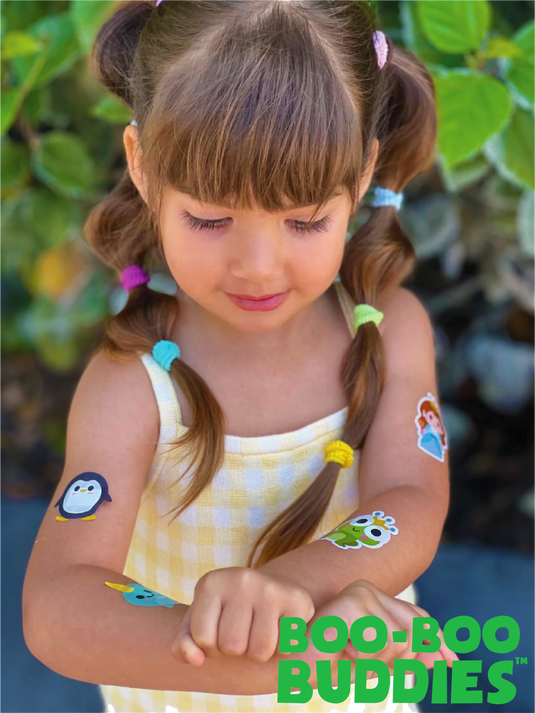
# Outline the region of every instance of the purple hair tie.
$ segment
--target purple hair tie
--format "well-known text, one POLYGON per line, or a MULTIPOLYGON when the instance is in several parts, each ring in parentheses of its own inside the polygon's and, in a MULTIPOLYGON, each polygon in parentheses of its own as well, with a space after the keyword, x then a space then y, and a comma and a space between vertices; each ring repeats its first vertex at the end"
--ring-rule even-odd
POLYGON ((161 3, 164 0, 155 0, 155 7, 158 7, 161 3))
POLYGON ((376 55, 379 68, 383 70, 383 68, 387 62, 389 48, 387 40, 385 34, 379 30, 373 33, 373 38, 376 55))
POLYGON ((124 289, 128 291, 135 287, 148 283, 151 278, 150 274, 138 265, 130 265, 123 270, 121 274, 121 283, 124 289))

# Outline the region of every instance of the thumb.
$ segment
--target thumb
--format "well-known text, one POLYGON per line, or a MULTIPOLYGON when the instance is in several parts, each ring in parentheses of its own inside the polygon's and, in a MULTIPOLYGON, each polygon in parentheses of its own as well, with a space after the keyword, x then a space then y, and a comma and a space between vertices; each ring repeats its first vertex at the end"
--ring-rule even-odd
POLYGON ((197 646, 191 635, 190 627, 191 613, 191 605, 179 626, 179 627, 172 645, 171 650, 172 655, 177 661, 184 662, 197 666, 200 666, 204 663, 205 655, 203 650, 197 646))

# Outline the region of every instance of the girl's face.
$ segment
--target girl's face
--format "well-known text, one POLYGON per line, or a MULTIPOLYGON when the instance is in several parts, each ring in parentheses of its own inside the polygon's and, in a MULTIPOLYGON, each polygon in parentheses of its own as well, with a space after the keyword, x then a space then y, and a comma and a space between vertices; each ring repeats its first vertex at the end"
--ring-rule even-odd
POLYGON ((314 207, 287 209, 275 215, 260 211, 238 211, 199 203, 186 194, 167 189, 162 208, 161 230, 164 253, 171 273, 183 292, 209 312, 236 328, 248 332, 267 332, 277 328, 324 293, 333 282, 341 265, 351 208, 349 197, 342 194, 334 198, 317 217, 310 232, 303 232, 302 226, 312 215, 314 207), (288 296, 282 304, 270 311, 246 311, 236 304, 227 294, 257 297, 287 292, 288 296), (216 224, 210 228, 210 221, 216 224))
POLYGON ((433 411, 429 410, 430 411, 424 411, 423 414, 425 420, 439 435, 443 435, 444 431, 441 422, 439 418, 433 411))
MULTIPOLYGON (((267 333, 280 327, 321 296, 332 284, 341 266, 351 209, 349 194, 346 190, 333 197, 317 217, 310 232, 304 232, 302 224, 309 220, 316 206, 301 207, 289 206, 279 213, 236 210, 198 203, 189 195, 167 187, 163 197, 160 221, 161 237, 164 254, 170 270, 181 291, 195 303, 232 330, 247 333, 267 333), (279 306, 269 311, 248 311, 237 305, 227 294, 257 297, 287 292, 288 296, 279 306)), ((134 165, 133 157, 137 148, 137 128, 129 125, 123 134, 131 177, 143 197, 144 185, 140 161, 134 165)), ((364 196, 369 188, 380 144, 376 139, 368 166, 360 185, 360 197, 364 196)))

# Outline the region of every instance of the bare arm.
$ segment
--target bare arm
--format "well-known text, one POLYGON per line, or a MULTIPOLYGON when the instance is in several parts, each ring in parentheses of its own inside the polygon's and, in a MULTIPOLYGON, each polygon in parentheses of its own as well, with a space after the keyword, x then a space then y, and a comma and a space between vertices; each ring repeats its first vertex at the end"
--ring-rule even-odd
POLYGON ((28 649, 48 667, 64 676, 89 682, 138 688, 211 692, 251 695, 274 692, 277 688, 277 666, 275 660, 262 664, 230 656, 209 660, 199 669, 171 658, 171 645, 177 629, 189 607, 184 604, 175 604, 172 608, 137 606, 127 601, 122 592, 104 585, 106 581, 118 584, 133 583, 123 573, 148 472, 158 438, 158 410, 147 373, 139 360, 120 365, 99 354, 87 367, 77 387, 69 413, 64 471, 40 527, 27 568, 22 595, 23 632, 28 649), (106 480, 111 501, 102 501, 90 520, 60 517, 57 505, 72 479, 87 472, 95 473, 106 480))
POLYGON ((387 304, 380 306, 385 316, 381 325, 386 360, 387 376, 377 409, 361 453, 359 469, 359 508, 346 516, 345 521, 382 510, 385 516, 393 517, 399 532, 380 548, 343 549, 326 540, 317 540, 277 557, 259 569, 266 574, 286 575, 309 591, 317 608, 337 594, 353 580, 366 579, 391 596, 396 596, 425 571, 432 562, 439 544, 449 504, 449 479, 447 450, 442 462, 419 448, 415 421, 418 401, 430 391, 437 397, 433 337, 431 325, 423 307, 413 295, 405 290, 398 290, 387 304))
POLYGON ((179 625, 189 606, 177 603, 171 608, 160 606, 150 607, 136 606, 126 601, 122 593, 106 586, 104 582, 131 584, 132 580, 111 570, 91 565, 77 564, 53 573, 51 577, 40 585, 39 602, 24 610, 25 627, 29 630, 39 629, 39 636, 28 641, 32 654, 47 666, 61 675, 90 683, 159 690, 190 691, 242 695, 276 693, 279 655, 262 664, 251 662, 245 657, 225 656, 207 659, 201 668, 178 662, 171 655, 171 645, 179 625))

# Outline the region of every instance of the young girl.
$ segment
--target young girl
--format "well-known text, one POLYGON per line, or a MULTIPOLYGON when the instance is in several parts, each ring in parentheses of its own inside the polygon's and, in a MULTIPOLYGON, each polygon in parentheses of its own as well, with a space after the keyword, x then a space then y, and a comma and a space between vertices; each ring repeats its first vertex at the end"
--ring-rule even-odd
MULTIPOLYGON (((418 447, 417 406, 423 395, 436 392, 432 328, 421 304, 399 285, 414 266, 414 252, 397 219, 403 188, 431 163, 437 135, 432 77, 412 54, 395 46, 377 29, 368 2, 174 2, 125 2, 100 30, 93 53, 99 78, 136 116, 123 134, 128 167, 116 188, 93 209, 85 228, 91 248, 119 273, 129 301, 108 323, 105 336, 80 381, 69 413, 65 469, 36 541, 23 588, 24 630, 29 649, 48 666, 66 676, 100 684, 109 712, 333 711, 316 689, 308 702, 277 702, 278 665, 289 657, 278 649, 279 618, 297 615, 310 626, 320 617, 337 614, 349 624, 369 614, 383 619, 389 640, 382 652, 358 654, 392 667, 394 658, 416 658, 410 647, 412 618, 428 614, 416 606, 413 582, 433 561, 448 508, 448 465, 418 447), (347 229, 373 179, 378 183, 370 216, 347 241, 347 229), (150 289, 152 269, 164 263, 179 287, 173 296, 150 289), (408 643, 393 643, 394 631, 408 631, 408 643)), ((355 684, 335 710, 418 710, 407 703, 392 704, 392 678, 388 696, 364 706, 353 703, 355 684)), ((440 635, 440 650, 420 660, 453 660, 440 635)), ((342 654, 318 656, 333 661, 358 656, 350 646, 342 654)))

